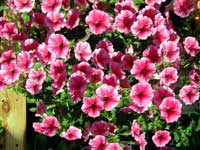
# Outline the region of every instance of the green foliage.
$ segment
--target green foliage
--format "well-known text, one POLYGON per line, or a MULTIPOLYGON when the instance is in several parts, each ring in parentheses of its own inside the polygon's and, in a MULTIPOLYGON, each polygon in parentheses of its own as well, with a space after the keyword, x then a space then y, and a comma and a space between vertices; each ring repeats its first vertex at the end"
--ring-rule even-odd
POLYGON ((4 130, 4 129, 2 125, 2 120, 0 120, 0 139, 3 134, 4 130))

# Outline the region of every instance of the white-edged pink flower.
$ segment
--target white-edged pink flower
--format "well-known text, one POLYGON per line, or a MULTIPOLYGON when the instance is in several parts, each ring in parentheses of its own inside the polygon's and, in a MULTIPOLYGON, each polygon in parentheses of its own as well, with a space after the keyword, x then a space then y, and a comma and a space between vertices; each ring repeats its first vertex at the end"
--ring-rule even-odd
POLYGON ((75 64, 72 68, 72 73, 79 71, 85 74, 86 78, 89 79, 90 79, 90 77, 93 71, 93 69, 90 65, 89 63, 85 62, 80 62, 79 64, 75 64))
POLYGON ((133 24, 131 28, 131 30, 136 37, 142 40, 146 40, 150 35, 151 37, 151 35, 153 31, 153 24, 152 20, 148 17, 142 15, 139 15, 138 14, 137 19, 133 24))
POLYGON ((67 74, 66 73, 66 66, 62 60, 56 60, 56 61, 51 63, 50 67, 49 74, 52 79, 57 80, 61 77, 64 78, 66 78, 67 74))
POLYGON ((159 50, 156 46, 152 45, 148 46, 143 52, 143 57, 145 57, 149 59, 150 61, 150 62, 154 63, 158 63, 159 62, 161 58, 161 54, 159 50))
POLYGON ((166 97, 166 99, 165 97, 159 106, 159 108, 161 115, 161 117, 164 118, 167 123, 170 123, 175 122, 181 117, 181 113, 182 105, 179 100, 178 100, 173 97, 166 97))
POLYGON ((67 59, 70 57, 69 44, 68 40, 66 39, 64 35, 60 34, 58 34, 52 33, 54 34, 51 34, 48 40, 48 50, 54 55, 58 58, 62 58, 67 59))
POLYGON ((59 12, 60 9, 62 5, 62 0, 42 0, 41 7, 41 9, 43 13, 47 13, 52 12, 50 13, 55 13, 59 12))
POLYGON ((62 29, 65 25, 65 23, 64 14, 62 13, 57 13, 51 12, 47 14, 47 18, 49 19, 46 19, 46 22, 47 26, 50 26, 48 27, 54 31, 58 31, 62 29))
POLYGON ((55 55, 54 55, 49 51, 47 46, 46 43, 43 43, 39 45, 38 48, 38 55, 39 59, 43 62, 42 63, 46 64, 50 64, 55 61, 56 58, 55 55))
POLYGON ((117 88, 119 87, 119 79, 115 76, 117 75, 111 73, 106 75, 105 74, 103 81, 103 83, 114 87, 117 88))
POLYGON ((29 75, 29 79, 37 81, 37 82, 42 84, 44 81, 46 77, 46 72, 42 69, 44 68, 41 68, 37 70, 31 69, 29 75))
POLYGON ((109 55, 109 56, 114 52, 113 43, 112 45, 111 41, 107 40, 102 40, 98 42, 95 47, 97 49, 101 48, 106 50, 109 55))
POLYGON ((103 81, 104 73, 101 69, 97 69, 93 68, 92 71, 91 75, 89 77, 90 82, 93 83, 98 83, 102 81, 103 81))
POLYGON ((162 4, 160 3, 167 1, 165 0, 145 0, 146 4, 151 5, 149 6, 154 6, 156 4, 162 4))
POLYGON ((96 34, 101 34, 107 31, 111 25, 110 21, 111 21, 109 14, 105 12, 100 10, 94 9, 95 10, 91 10, 88 15, 85 20, 86 24, 88 24, 90 29, 92 33, 98 35, 96 34))
POLYGON ((67 13, 67 20, 65 25, 66 27, 67 28, 71 30, 78 26, 79 24, 80 19, 79 18, 80 12, 75 8, 71 10, 67 13))
POLYGON ((197 88, 194 87, 190 85, 186 85, 182 87, 179 93, 179 97, 186 105, 190 105, 196 102, 199 98, 199 93, 197 89, 197 88))
POLYGON ((198 42, 196 38, 195 37, 191 37, 190 36, 186 37, 183 43, 184 45, 184 47, 186 51, 186 53, 190 54, 192 56, 196 56, 200 51, 200 47, 198 42))
POLYGON ((15 23, 11 22, 7 22, 9 23, 5 23, 2 30, 1 31, 2 37, 3 37, 8 40, 12 39, 12 38, 18 34, 18 29, 16 27, 15 23))
POLYGON ((1 54, 0 60, 0 64, 3 65, 9 65, 10 63, 14 63, 16 59, 16 55, 11 51, 13 50, 9 50, 4 52, 1 54))
POLYGON ((92 51, 90 45, 88 42, 78 42, 76 45, 75 49, 74 50, 76 59, 78 59, 80 61, 86 61, 90 60, 92 53, 91 55, 92 51))
POLYGON ((0 73, 0 91, 1 91, 7 86, 7 82, 6 79, 5 79, 3 74, 2 73, 1 71, 0 73))
POLYGON ((42 88, 42 84, 36 80, 28 79, 27 78, 25 86, 27 92, 28 91, 30 94, 35 95, 39 93, 39 92, 42 88))
POLYGON ((115 9, 116 13, 119 13, 123 10, 128 10, 132 12, 134 14, 135 14, 139 11, 138 10, 133 1, 131 0, 121 0, 123 1, 118 1, 115 5, 115 9))
POLYGON ((122 147, 117 143, 110 143, 108 146, 108 150, 122 150, 122 147))
POLYGON ((62 132, 60 136, 63 138, 65 138, 65 139, 70 141, 74 140, 81 139, 82 135, 81 129, 78 128, 73 126, 71 126, 64 132, 62 132))
POLYGON ((120 13, 115 17, 115 21, 114 26, 119 32, 127 34, 131 31, 131 26, 132 26, 135 19, 135 13, 134 15, 131 11, 127 10, 124 10, 120 11, 120 13))
POLYGON ((14 0, 14 3, 16 7, 15 8, 17 11, 22 12, 28 12, 32 11, 32 10, 34 6, 35 0, 14 0))
POLYGON ((160 130, 156 131, 152 138, 152 140, 156 146, 157 147, 163 147, 167 144, 168 144, 171 139, 170 132, 165 130, 160 130))
POLYGON ((88 116, 95 118, 95 117, 99 117, 100 115, 100 113, 103 109, 103 102, 99 99, 100 98, 96 96, 92 98, 86 97, 83 98, 83 104, 81 108, 81 109, 84 113, 88 114, 88 116))
POLYGON ((144 57, 143 58, 135 60, 132 68, 131 71, 132 76, 134 77, 141 82, 148 82, 151 78, 152 76, 155 72, 156 71, 155 64, 151 63, 149 59, 144 57))
POLYGON ((103 103, 103 106, 105 110, 110 111, 115 107, 117 106, 120 100, 121 95, 119 95, 118 91, 114 87, 104 84, 102 85, 98 88, 97 87, 96 94, 103 103))
POLYGON ((131 128, 131 133, 132 137, 133 137, 137 140, 139 138, 141 130, 141 126, 138 124, 136 120, 133 120, 131 128))
POLYGON ((96 136, 92 139, 90 139, 89 144, 91 146, 91 150, 107 150, 109 145, 107 141, 106 140, 105 136, 99 135, 96 136))
POLYGON ((161 25, 157 26, 154 30, 153 35, 153 43, 158 46, 163 42, 168 40, 169 38, 169 32, 166 27, 165 25, 161 25))
POLYGON ((28 73, 30 69, 33 65, 33 61, 30 54, 28 52, 24 51, 23 51, 17 55, 17 65, 20 70, 26 72, 24 73, 28 73))
POLYGON ((161 83, 165 85, 169 85, 176 82, 178 78, 178 74, 177 69, 176 69, 173 67, 168 67, 164 69, 160 72, 159 76, 160 80, 161 83))

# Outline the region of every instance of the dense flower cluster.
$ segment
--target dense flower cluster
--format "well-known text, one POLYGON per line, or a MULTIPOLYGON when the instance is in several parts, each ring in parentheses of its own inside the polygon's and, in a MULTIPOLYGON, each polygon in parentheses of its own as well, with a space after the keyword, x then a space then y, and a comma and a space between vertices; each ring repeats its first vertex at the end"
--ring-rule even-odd
MULTIPOLYGON (((14 22, 12 22, 3 17, 0 17, 0 38, 4 40, 11 41, 20 45, 20 50, 16 52, 14 46, 6 47, 0 58, 0 90, 3 90, 8 84, 16 85, 18 80, 25 80, 23 87, 31 98, 41 99, 37 106, 37 114, 43 121, 33 123, 33 127, 36 132, 52 137, 58 134, 63 138, 69 141, 81 139, 88 143, 85 149, 92 150, 119 150, 123 149, 128 150, 134 145, 139 145, 140 150, 144 150, 148 143, 146 136, 148 134, 143 130, 142 125, 137 121, 137 117, 133 120, 127 120, 126 129, 128 135, 132 135, 131 141, 136 141, 132 145, 110 138, 110 136, 120 135, 125 130, 120 128, 123 126, 112 120, 111 116, 107 117, 106 114, 114 114, 115 110, 121 113, 130 113, 136 116, 140 116, 149 114, 149 119, 154 120, 154 114, 166 125, 176 122, 181 118, 184 105, 191 105, 199 100, 200 70, 194 59, 200 52, 199 42, 197 38, 189 35, 185 37, 181 37, 176 31, 170 16, 172 12, 179 17, 184 18, 189 16, 194 10, 195 5, 193 0, 179 0, 171 1, 169 5, 164 4, 165 0, 145 0, 144 6, 138 6, 131 0, 120 0, 113 3, 106 2, 99 0, 76 0, 72 2, 69 0, 41 0, 41 3, 35 0, 7 0, 7 4, 15 15, 19 16, 22 28, 14 22), (50 112, 46 106, 50 103, 51 99, 43 99, 47 88, 51 90, 52 96, 50 96, 58 106, 63 105, 71 105, 68 111, 68 114, 75 111, 83 119, 78 123, 74 121, 64 126, 62 122, 65 117, 61 109, 58 114, 50 112), (187 77, 189 82, 179 86, 183 71, 182 64, 181 65, 184 54, 193 61, 193 68, 187 72, 187 77), (126 36, 129 42, 124 49, 117 50, 117 42, 122 42, 126 43, 126 36), (30 29, 39 29, 44 35, 34 37, 31 33, 30 29), (67 102, 62 103, 59 99, 63 93, 67 93, 67 102), (144 49, 137 50, 135 41, 143 43, 144 49), (113 42, 114 34, 120 37, 116 43, 113 42), (164 11, 160 10, 164 5, 164 11), (23 18, 29 17, 28 21, 23 18), (84 36, 80 35, 84 32, 84 36)), ((156 147, 165 147, 172 139, 169 128, 162 127, 152 131, 155 134, 150 138, 156 147)))

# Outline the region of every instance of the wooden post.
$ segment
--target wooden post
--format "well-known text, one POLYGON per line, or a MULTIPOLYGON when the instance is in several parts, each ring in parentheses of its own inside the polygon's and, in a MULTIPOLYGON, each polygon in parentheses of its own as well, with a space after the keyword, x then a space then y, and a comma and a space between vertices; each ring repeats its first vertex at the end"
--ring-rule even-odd
MULTIPOLYGON (((6 89, 0 93, 0 119, 4 120, 3 121, 3 126, 5 129, 5 135, 2 141, 2 149, 5 150, 24 150, 25 148, 25 139, 26 119, 26 98, 21 94, 16 94, 14 91, 6 89)), ((1 139, 0 141, 1 143, 1 139)))

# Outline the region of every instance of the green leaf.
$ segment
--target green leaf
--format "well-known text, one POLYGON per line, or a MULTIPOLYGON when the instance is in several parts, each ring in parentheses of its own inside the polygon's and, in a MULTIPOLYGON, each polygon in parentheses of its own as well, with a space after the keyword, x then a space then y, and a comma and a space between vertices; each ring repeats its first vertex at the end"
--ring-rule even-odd
POLYGON ((30 17, 28 13, 26 11, 25 13, 24 11, 23 16, 24 23, 26 23, 30 21, 30 17))

